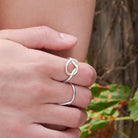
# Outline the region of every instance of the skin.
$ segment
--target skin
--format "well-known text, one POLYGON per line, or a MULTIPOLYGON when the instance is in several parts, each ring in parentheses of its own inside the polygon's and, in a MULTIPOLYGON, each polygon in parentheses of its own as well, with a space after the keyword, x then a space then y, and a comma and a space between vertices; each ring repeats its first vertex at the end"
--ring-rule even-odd
POLYGON ((0 82, 1 82, 0 89, 0 121, 2 125, 0 127, 0 137, 7 138, 9 137, 14 138, 24 137, 29 138, 34 138, 57 137, 70 138, 79 137, 80 133, 78 128, 85 123, 87 117, 86 113, 82 109, 89 105, 91 98, 91 91, 85 86, 88 86, 94 82, 96 77, 96 74, 94 70, 90 65, 83 63, 79 62, 79 70, 77 74, 67 83, 62 82, 68 77, 64 71, 65 66, 67 59, 63 58, 38 50, 34 50, 38 44, 41 48, 54 49, 60 49, 66 49, 71 47, 75 45, 77 39, 72 36, 66 35, 61 38, 59 33, 47 27, 36 27, 34 28, 23 29, 17 30, 6 30, 0 31, 0 75, 1 73, 0 82), (65 106, 61 106, 60 103, 64 103, 72 98, 72 89, 69 83, 74 84, 77 92, 75 100, 72 105, 77 107, 65 106), (51 124, 55 125, 64 126, 69 128, 63 131, 58 131, 44 127, 40 124, 51 124), (46 38, 47 42, 43 39, 39 39, 44 37, 49 33, 46 38))
MULTIPOLYGON (((9 66, 13 62, 12 66, 18 73, 13 77, 15 72, 10 72, 9 76, 12 76, 14 81, 19 83, 9 85, 10 81, 6 75, 1 79, 1 83, 6 77, 7 79, 8 85, 14 88, 14 93, 10 94, 10 88, 1 87, 2 91, 7 92, 9 101, 8 105, 11 112, 7 111, 1 111, 0 116, 4 116, 6 121, 0 120, 3 124, 8 122, 9 130, 10 138, 12 133, 14 138, 19 137, 29 137, 27 138, 36 137, 65 137, 70 138, 79 137, 80 133, 78 127, 82 125, 86 120, 86 113, 81 109, 87 107, 91 100, 91 92, 86 87, 93 83, 96 78, 96 72, 92 67, 84 63, 79 63, 79 72, 76 76, 72 78, 71 83, 75 84, 76 91, 78 92, 75 100, 73 103, 73 107, 62 107, 56 104, 67 102, 72 98, 71 92, 73 90, 69 84, 62 83, 67 77, 65 73, 63 79, 62 77, 67 59, 60 58, 56 56, 47 53, 50 53, 64 57, 75 57, 80 61, 84 61, 87 52, 90 35, 93 16, 90 14, 94 12, 95 1, 89 0, 76 2, 59 0, 56 4, 55 8, 55 1, 42 0, 40 6, 37 0, 33 0, 33 6, 31 0, 27 3, 21 0, 16 1, 14 2, 6 0, 1 2, 0 9, 3 14, 1 14, 1 24, 0 28, 3 29, 0 34, 1 42, 0 40, 2 54, 1 60, 2 58, 1 70, 2 74, 6 74, 9 69, 7 66, 3 66, 6 61, 9 66), (43 124, 45 123, 69 127, 64 131, 58 131, 46 128, 38 124, 43 124), (72 36, 63 35, 45 26, 47 25, 59 31, 77 36, 79 42, 72 36), (32 28, 16 30, 3 30, 8 28, 12 29, 29 27, 31 26, 41 26, 32 28), (42 102, 43 100, 39 97, 47 97, 46 101, 42 102), (26 54, 28 58, 21 57, 22 53, 26 54), (43 49, 46 53, 36 50, 32 49, 43 49), (20 100, 21 96, 17 97, 16 95, 21 95, 26 98, 20 100), (10 51, 10 56, 7 52, 2 55, 3 51, 10 51), (25 84, 26 90, 23 86, 25 78, 27 86, 25 84), (17 106, 18 101, 22 101, 23 103, 17 106), (6 57, 15 57, 12 62, 11 59, 6 57), (21 78, 21 82, 17 80, 15 78, 21 78), (84 24, 84 19, 89 21, 84 24), (26 76, 27 70, 30 77, 26 76), (17 114, 12 115, 12 110, 17 114), (63 14, 63 8, 67 11, 63 14), (22 12, 21 8, 25 8, 26 9, 22 12), (41 108, 40 103, 45 105, 41 108), (65 40, 61 42, 58 38, 65 40), (45 81, 47 86, 43 87, 45 81), (29 77, 33 80, 30 83, 29 77), (15 120, 16 121, 11 123, 11 120, 15 120), (15 23, 15 17, 18 18, 15 23), (59 83, 53 83, 53 80, 57 82, 59 83), (18 88, 20 88, 20 93, 18 92, 18 88), (35 93, 29 92, 31 91, 35 91, 35 93), (39 104, 35 102, 39 100, 39 104), (51 115, 47 113, 51 111, 51 115), (35 67, 30 66, 32 65, 36 65, 35 67), (91 8, 90 4, 94 6, 91 8), (14 51, 13 46, 16 47, 14 51), (20 62, 26 64, 19 64, 20 62), (53 79, 51 82, 49 78, 53 79), (59 70, 59 64, 61 65, 59 70), (55 67, 58 70, 54 70, 55 67), (4 114, 5 112, 10 114, 4 114), (7 115, 8 119, 6 119, 6 115, 7 115), (28 120, 28 114, 30 118, 28 120), (25 120, 22 123, 21 120, 25 120), (14 126, 20 126, 17 128, 14 126), (58 22, 57 19, 57 14, 58 16, 58 22), (27 50, 24 49, 26 46, 27 50), (16 97, 15 99, 11 96, 16 97), (80 52, 78 53, 78 48, 80 52), (52 62, 54 66, 51 65, 52 62), (27 95, 24 94, 25 91, 27 95), (46 72, 43 69, 45 68, 46 72), (34 81, 37 80, 37 83, 34 81)), ((0 97, 2 99, 1 106, 5 110, 7 107, 7 100, 0 97)), ((2 130, 1 137, 9 137, 5 126, 2 130)))
POLYGON ((58 31, 73 35, 77 37, 78 38, 78 42, 76 46, 69 50, 64 51, 60 52, 53 52, 52 50, 52 53, 65 57, 73 57, 79 60, 80 61, 84 61, 86 57, 88 49, 91 32, 94 13, 95 7, 95 1, 97 0, 57 0, 59 1, 51 0, 40 0, 38 3, 38 0, 27 0, 26 2, 23 0, 11 0, 0 0, 0 14, 1 23, 0 27, 1 29, 5 29, 9 28, 11 29, 20 28, 24 28, 34 26, 41 26, 45 25, 57 30, 58 31))

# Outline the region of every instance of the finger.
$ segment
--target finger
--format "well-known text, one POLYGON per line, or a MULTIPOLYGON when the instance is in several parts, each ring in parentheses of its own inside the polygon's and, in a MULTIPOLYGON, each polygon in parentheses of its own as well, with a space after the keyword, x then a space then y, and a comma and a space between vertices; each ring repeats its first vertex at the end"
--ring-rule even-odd
POLYGON ((70 104, 76 107, 82 108, 86 108, 90 103, 92 99, 92 94, 90 90, 89 89, 89 88, 76 85, 73 85, 73 88, 71 84, 67 84, 67 83, 65 84, 60 82, 56 82, 58 83, 54 86, 58 86, 55 88, 59 88, 58 87, 60 88, 55 92, 59 95, 57 95, 58 104, 61 104, 69 102, 73 99, 74 93, 75 90, 75 97, 72 103, 70 104))
MULTIPOLYGON (((88 86, 92 85, 95 81, 97 76, 95 69, 91 66, 85 63, 83 63, 79 62, 78 65, 78 71, 76 75, 71 78, 71 80, 69 80, 69 83, 71 83, 84 86, 88 86)), ((49 59, 46 60, 50 60, 52 61, 49 61, 50 64, 51 62, 51 78, 58 81, 62 81, 62 82, 66 80, 69 76, 66 74, 65 67, 68 60, 69 59, 64 59, 56 56, 55 55, 54 60, 52 60, 50 59, 54 59, 53 58, 49 59)), ((69 72, 72 72, 73 68, 74 70, 74 66, 73 64, 69 64, 68 68, 69 72)), ((46 64, 46 61, 45 62, 46 64)))
POLYGON ((30 130, 32 134, 33 132, 33 137, 35 134, 35 137, 32 138, 41 138, 39 137, 44 138, 79 138, 81 134, 81 133, 80 129, 76 128, 72 129, 73 128, 69 128, 63 131, 59 131, 46 128, 39 124, 33 124, 30 126, 30 130))
POLYGON ((35 27, 22 29, 18 29, 4 30, 0 31, 0 38, 3 39, 7 39, 21 44, 29 48, 38 49, 42 49, 42 48, 46 49, 55 50, 63 50, 68 49, 74 46, 77 42, 77 38, 71 35, 66 34, 62 33, 60 33, 54 30, 49 27, 45 26, 41 26, 39 27, 35 27))
MULTIPOLYGON (((48 86, 45 87, 45 92, 40 92, 42 93, 41 100, 38 101, 41 101, 43 103, 55 103, 60 104, 68 102, 72 100, 74 92, 74 89, 73 89, 71 84, 65 83, 55 81, 53 82, 52 83, 52 87, 48 88, 46 87, 48 86), (48 91, 47 93, 46 91, 47 89, 48 91)), ((84 108, 88 106, 90 104, 92 97, 91 91, 86 87, 78 86, 79 85, 74 85, 75 91, 76 91, 75 98, 72 104, 70 105, 76 106, 80 108, 84 108)))
MULTIPOLYGON (((66 62, 67 64, 68 59, 67 59, 50 54, 46 54, 44 51, 43 54, 41 52, 41 60, 39 56, 38 61, 39 61, 38 63, 35 67, 38 73, 39 70, 41 74, 47 74, 47 72, 49 73, 49 77, 54 80, 64 82, 69 76, 67 75, 65 67, 66 67, 66 62)), ((84 86, 88 86, 92 85, 95 81, 97 76, 96 72, 94 68, 88 64, 80 62, 78 64, 78 70, 77 74, 72 77, 69 81, 69 83, 72 83, 78 85, 84 86)), ((71 73, 74 68, 73 64, 69 64, 68 69, 71 73)))
POLYGON ((62 106, 54 104, 43 104, 39 106, 34 109, 33 108, 33 113, 31 113, 31 117, 33 118, 33 122, 37 123, 48 124, 58 125, 72 128, 77 128, 81 126, 85 123, 87 119, 87 115, 85 111, 77 108, 71 107, 62 106))

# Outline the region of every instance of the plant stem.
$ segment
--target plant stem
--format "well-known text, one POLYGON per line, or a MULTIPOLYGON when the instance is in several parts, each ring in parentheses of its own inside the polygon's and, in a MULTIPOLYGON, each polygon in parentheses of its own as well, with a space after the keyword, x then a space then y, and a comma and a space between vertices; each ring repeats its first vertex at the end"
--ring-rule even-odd
POLYGON ((129 136, 127 136, 124 132, 120 131, 119 132, 120 134, 126 138, 129 138, 129 136))
POLYGON ((127 117, 119 117, 115 119, 115 121, 119 121, 126 120, 134 120, 129 116, 125 116, 127 117))

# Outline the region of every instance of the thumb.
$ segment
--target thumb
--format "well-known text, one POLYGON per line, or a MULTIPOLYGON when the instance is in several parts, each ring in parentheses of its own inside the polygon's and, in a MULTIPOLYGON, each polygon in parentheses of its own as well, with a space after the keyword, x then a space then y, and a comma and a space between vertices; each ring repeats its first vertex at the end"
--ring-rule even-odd
POLYGON ((34 49, 43 49, 41 48, 52 50, 65 50, 70 48, 76 45, 77 41, 77 38, 71 35, 66 34, 58 32, 46 26, 42 26, 40 27, 36 27, 21 29, 1 30, 0 33, 0 39, 5 39, 13 41, 21 44, 25 46, 26 47, 34 49))

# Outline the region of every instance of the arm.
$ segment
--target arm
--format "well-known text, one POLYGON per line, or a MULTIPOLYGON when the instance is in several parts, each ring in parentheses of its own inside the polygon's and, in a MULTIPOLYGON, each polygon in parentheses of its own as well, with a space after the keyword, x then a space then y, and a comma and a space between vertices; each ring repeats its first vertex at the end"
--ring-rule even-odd
POLYGON ((26 1, 22 0, 15 0, 14 2, 11 0, 4 0, 1 4, 0 8, 2 13, 0 18, 2 22, 1 27, 1 29, 10 28, 23 28, 33 26, 47 25, 61 32, 68 33, 74 35, 78 38, 78 44, 73 48, 67 51, 55 52, 52 53, 65 57, 69 57, 69 56, 77 58, 80 61, 84 61, 86 57, 87 52, 90 38, 91 31, 93 19, 95 6, 95 0, 56 0, 58 1, 52 0, 41 0, 41 2, 37 0, 30 0, 26 1))

